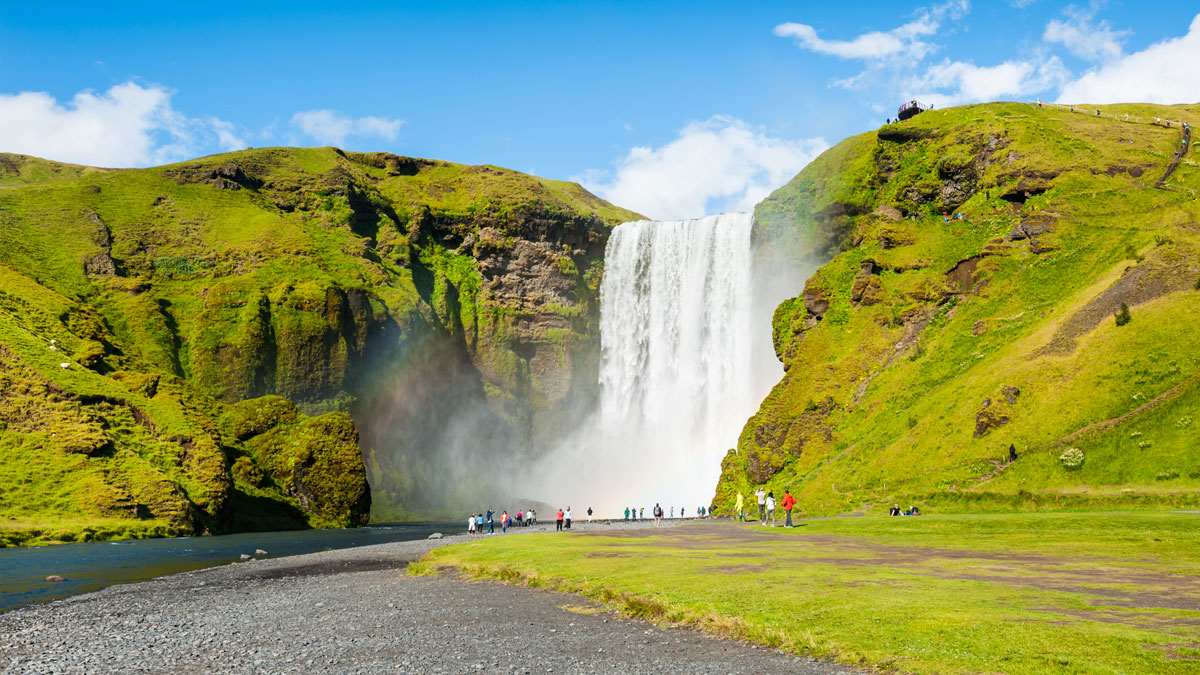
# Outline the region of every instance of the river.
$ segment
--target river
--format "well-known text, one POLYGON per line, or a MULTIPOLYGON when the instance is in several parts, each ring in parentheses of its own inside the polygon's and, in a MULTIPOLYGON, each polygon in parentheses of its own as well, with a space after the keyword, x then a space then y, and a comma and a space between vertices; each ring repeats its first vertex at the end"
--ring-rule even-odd
POLYGON ((214 536, 84 543, 37 547, 0 549, 0 612, 24 606, 97 590, 111 585, 143 581, 175 573, 239 562, 242 554, 254 554, 257 549, 265 550, 271 558, 328 550, 425 538, 434 532, 454 532, 460 529, 452 524, 413 524, 375 525, 361 528, 249 533, 214 536), (46 582, 49 575, 65 577, 65 582, 46 582))

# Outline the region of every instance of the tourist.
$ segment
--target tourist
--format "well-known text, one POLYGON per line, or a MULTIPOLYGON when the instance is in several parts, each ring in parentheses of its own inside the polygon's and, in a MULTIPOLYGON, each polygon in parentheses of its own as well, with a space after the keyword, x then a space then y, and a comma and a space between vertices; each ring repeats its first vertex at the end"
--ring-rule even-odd
POLYGON ((889 511, 889 516, 897 516, 901 515, 901 510, 896 503, 889 511))
POLYGON ((529 520, 529 524, 532 525, 536 524, 536 512, 533 508, 529 509, 530 515, 529 520))
POLYGON ((1009 463, 1014 462, 1017 458, 1017 453, 1015 449, 1015 445, 1011 443, 1008 452, 1009 459, 1009 463))
POLYGON ((794 498, 790 493, 790 487, 785 487, 785 494, 782 501, 782 506, 785 511, 786 518, 785 521, 785 527, 789 528, 793 527, 792 516, 792 509, 796 502, 794 498))
MULTIPOLYGON (((638 518, 638 509, 635 507, 631 507, 631 518, 633 522, 637 522, 638 518)), ((644 515, 644 508, 643 513, 644 515)))
POLYGON ((753 494, 756 494, 759 513, 760 524, 765 525, 766 521, 766 510, 765 508, 766 492, 763 487, 759 487, 757 491, 753 494))
POLYGON ((624 511, 624 518, 625 522, 629 522, 630 518, 630 508, 626 507, 624 511))
POLYGON ((768 493, 765 504, 766 508, 767 516, 771 523, 770 527, 775 527, 775 511, 776 501, 773 495, 773 491, 768 493))
POLYGON ((484 524, 484 520, 483 511, 481 510, 476 516, 476 534, 483 534, 484 524))
POLYGON ((501 515, 502 534, 505 534, 509 523, 509 515, 505 509, 501 515))
POLYGON ((568 506, 565 512, 565 529, 569 530, 571 528, 572 512, 571 508, 572 507, 568 506))
POLYGON ((494 534, 494 511, 489 508, 486 515, 487 528, 488 534, 494 534))
POLYGON ((653 509, 652 514, 654 518, 655 523, 655 527, 659 527, 663 515, 663 511, 660 505, 657 502, 653 509))
POLYGON ((639 508, 639 517, 644 520, 644 507, 639 508))
POLYGON ((670 507, 669 515, 670 513, 670 518, 674 518, 675 511, 674 507, 670 507))
POLYGON ((745 518, 743 509, 744 503, 744 499, 742 493, 739 491, 736 496, 735 509, 737 516, 738 522, 745 522, 745 518))
POLYGON ((519 509, 516 514, 515 521, 517 526, 521 528, 523 521, 523 512, 519 509))
POLYGON ((476 534, 476 515, 473 511, 468 520, 468 534, 472 535, 476 534))
POLYGON ((564 512, 560 507, 557 512, 556 519, 556 531, 562 531, 563 529, 564 512))
POLYGON ((911 512, 911 515, 916 516, 920 516, 921 514, 919 507, 918 507, 914 505, 910 508, 911 512))
POLYGON ((587 512, 588 519, 588 523, 592 522, 593 511, 591 507, 588 507, 587 512))

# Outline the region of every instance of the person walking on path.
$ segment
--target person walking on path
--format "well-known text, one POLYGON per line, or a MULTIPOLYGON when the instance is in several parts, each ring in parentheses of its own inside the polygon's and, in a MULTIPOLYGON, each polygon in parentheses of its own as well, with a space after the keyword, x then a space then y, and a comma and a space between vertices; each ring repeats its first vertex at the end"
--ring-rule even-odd
POLYGON ((565 512, 565 529, 567 530, 571 529, 572 514, 572 510, 570 506, 568 506, 565 512))
POLYGON ((487 532, 489 534, 494 534, 494 510, 488 509, 486 514, 487 532))
POLYGON ((563 527, 564 513, 561 508, 557 511, 556 520, 556 531, 562 531, 563 527))
POLYGON ((789 528, 793 527, 792 516, 792 509, 796 502, 794 498, 790 493, 790 487, 785 487, 785 494, 782 501, 782 506, 785 511, 786 517, 785 527, 789 528))
POLYGON ((765 503, 767 516, 771 523, 770 527, 775 527, 775 511, 776 501, 773 495, 773 492, 768 492, 765 503))
POLYGON ((759 513, 760 524, 766 525, 766 510, 765 505, 767 493, 761 486, 754 494, 756 494, 759 513))
POLYGON ((592 522, 593 511, 591 507, 588 507, 587 512, 588 519, 588 523, 592 522))
POLYGON ((476 515, 473 511, 468 520, 468 534, 472 535, 476 534, 476 515))
POLYGON ((744 499, 742 493, 739 491, 736 496, 735 509, 737 516, 738 522, 745 522, 745 518, 743 510, 744 504, 744 499))

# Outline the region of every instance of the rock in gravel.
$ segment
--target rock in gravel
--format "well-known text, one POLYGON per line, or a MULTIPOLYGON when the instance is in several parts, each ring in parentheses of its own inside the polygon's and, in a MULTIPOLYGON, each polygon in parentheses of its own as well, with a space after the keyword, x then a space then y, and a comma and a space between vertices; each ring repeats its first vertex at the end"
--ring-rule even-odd
POLYGON ((251 560, 252 556, 248 554, 240 554, 240 559, 244 561, 251 560))
POLYGON ((256 549, 255 553, 253 554, 256 556, 265 556, 269 555, 268 552, 262 549, 256 549))
POLYGON ((429 535, 428 539, 442 539, 444 535, 440 532, 436 532, 429 535))

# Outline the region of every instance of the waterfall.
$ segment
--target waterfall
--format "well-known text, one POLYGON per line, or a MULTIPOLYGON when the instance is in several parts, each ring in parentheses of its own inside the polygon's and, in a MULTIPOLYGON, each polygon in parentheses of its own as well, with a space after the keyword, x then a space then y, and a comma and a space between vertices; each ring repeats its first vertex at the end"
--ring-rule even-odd
POLYGON ((600 402, 591 422, 565 442, 541 468, 544 494, 567 504, 594 506, 602 516, 617 516, 626 506, 643 507, 648 515, 655 502, 694 514, 697 506, 709 506, 725 451, 735 446, 742 427, 782 372, 777 361, 755 358, 755 350, 770 350, 770 317, 755 316, 752 278, 751 213, 734 213, 680 221, 640 221, 621 224, 613 230, 607 245, 601 293, 601 329, 600 402))
MULTIPOLYGON (((750 213, 735 213, 685 221, 642 221, 623 224, 614 230, 607 247, 605 276, 601 288, 601 420, 603 425, 633 424, 647 433, 668 435, 703 446, 709 457, 720 454, 736 440, 737 429, 730 434, 730 415, 744 412, 750 387, 751 273, 750 232, 752 217, 750 213)), ((747 414, 736 423, 739 430, 747 414)))

